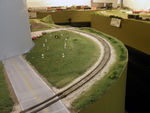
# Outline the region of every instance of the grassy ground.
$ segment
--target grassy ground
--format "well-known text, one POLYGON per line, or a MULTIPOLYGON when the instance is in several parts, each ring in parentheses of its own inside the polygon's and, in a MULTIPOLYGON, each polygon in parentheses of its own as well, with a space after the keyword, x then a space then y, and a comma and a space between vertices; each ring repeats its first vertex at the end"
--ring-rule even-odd
POLYGON ((4 76, 2 63, 0 61, 0 113, 10 113, 12 110, 13 106, 13 102, 11 98, 10 99, 10 94, 8 90, 7 84, 6 84, 4 76))
POLYGON ((49 25, 47 25, 41 22, 36 19, 30 19, 31 28, 31 32, 43 30, 51 29, 51 26, 49 25))
POLYGON ((104 11, 99 11, 95 13, 99 14, 98 13, 105 16, 109 16, 112 15, 120 17, 127 19, 128 18, 128 14, 120 12, 120 10, 108 10, 104 11))
POLYGON ((72 103, 73 109, 76 111, 83 109, 85 107, 89 104, 93 103, 103 95, 107 90, 118 78, 120 76, 123 69, 127 62, 127 51, 123 44, 119 41, 115 39, 115 38, 102 33, 93 29, 87 28, 81 28, 81 30, 83 30, 99 35, 109 41, 113 47, 114 47, 117 54, 117 61, 111 66, 110 70, 105 76, 102 80, 97 81, 88 91, 86 91, 72 103))
POLYGON ((65 31, 58 31, 60 32, 55 32, 48 34, 44 35, 41 39, 35 40, 35 47, 26 55, 26 59, 46 78, 50 83, 58 88, 61 88, 70 83, 76 78, 80 76, 90 67, 96 62, 99 56, 100 52, 98 45, 94 43, 90 39, 86 38, 85 37, 71 32, 65 31), (65 42, 66 44, 66 49, 65 46, 65 42))
POLYGON ((50 24, 54 24, 53 20, 52 19, 51 15, 49 15, 41 19, 42 22, 50 24))

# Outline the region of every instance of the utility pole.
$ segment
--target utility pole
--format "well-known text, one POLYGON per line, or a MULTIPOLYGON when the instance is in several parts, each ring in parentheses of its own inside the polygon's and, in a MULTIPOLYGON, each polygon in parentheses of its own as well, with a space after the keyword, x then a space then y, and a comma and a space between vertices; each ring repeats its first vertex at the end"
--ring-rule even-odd
POLYGON ((123 0, 120 0, 120 8, 123 8, 123 0))

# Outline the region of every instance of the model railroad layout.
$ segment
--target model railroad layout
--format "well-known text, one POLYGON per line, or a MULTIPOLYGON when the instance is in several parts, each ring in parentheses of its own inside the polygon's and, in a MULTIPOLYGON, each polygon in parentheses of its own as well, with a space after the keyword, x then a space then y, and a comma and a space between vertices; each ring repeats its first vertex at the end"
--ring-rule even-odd
MULTIPOLYGON (((75 83, 66 89, 58 93, 42 102, 40 102, 40 103, 29 108, 20 112, 21 113, 25 113, 30 111, 31 113, 35 113, 40 111, 49 106, 62 99, 66 97, 73 92, 77 90, 89 81, 94 77, 105 67, 109 60, 111 55, 111 50, 109 44, 104 39, 97 35, 83 31, 80 31, 76 29, 72 28, 67 28, 63 29, 63 30, 67 30, 68 29, 72 31, 73 33, 74 31, 78 33, 86 34, 95 38, 100 42, 101 42, 101 43, 104 48, 104 53, 103 57, 101 61, 95 69, 94 69, 88 74, 80 80, 75 83)), ((57 29, 58 29, 62 30, 62 29, 57 27, 57 29)))

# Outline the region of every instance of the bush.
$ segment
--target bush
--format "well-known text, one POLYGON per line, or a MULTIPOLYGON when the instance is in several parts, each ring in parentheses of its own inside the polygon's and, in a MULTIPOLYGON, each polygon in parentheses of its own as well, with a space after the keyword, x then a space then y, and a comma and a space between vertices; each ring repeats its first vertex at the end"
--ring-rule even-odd
POLYGON ((41 21, 46 23, 53 24, 54 24, 53 19, 52 21, 52 16, 50 15, 47 16, 41 19, 41 21))

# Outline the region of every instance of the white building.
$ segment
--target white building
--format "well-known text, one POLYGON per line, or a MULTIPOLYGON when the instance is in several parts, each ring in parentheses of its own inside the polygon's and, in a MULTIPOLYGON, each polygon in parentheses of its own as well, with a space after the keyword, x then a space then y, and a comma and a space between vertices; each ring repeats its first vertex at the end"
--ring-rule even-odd
MULTIPOLYGON (((95 6, 97 2, 97 4, 102 3, 107 4, 108 3, 112 3, 113 8, 116 8, 118 5, 118 0, 92 0, 90 1, 95 3, 95 6)), ((92 4, 91 3, 91 5, 92 5, 92 4)))
POLYGON ((123 1, 124 6, 128 7, 134 10, 146 10, 150 9, 150 0, 124 0, 124 3, 123 1))
POLYGON ((47 1, 49 0, 26 0, 27 2, 27 6, 30 7, 46 7, 47 5, 47 1))

